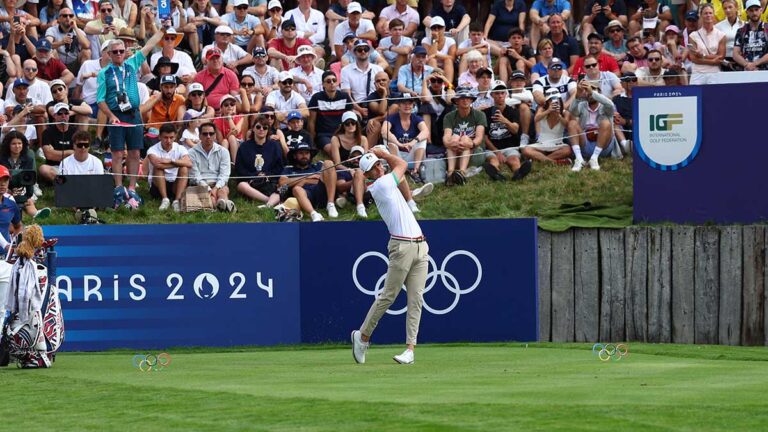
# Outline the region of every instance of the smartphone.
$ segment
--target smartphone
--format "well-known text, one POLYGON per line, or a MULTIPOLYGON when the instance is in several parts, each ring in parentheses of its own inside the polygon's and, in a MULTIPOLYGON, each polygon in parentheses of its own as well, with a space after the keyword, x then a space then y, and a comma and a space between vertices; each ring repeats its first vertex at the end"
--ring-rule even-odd
POLYGON ((113 24, 113 20, 114 20, 112 16, 111 15, 107 15, 104 20, 104 22, 107 26, 111 26, 113 24))
POLYGON ((14 16, 13 19, 13 23, 16 24, 20 23, 20 17, 18 16, 14 16))
POLYGON ((577 79, 579 83, 585 79, 586 75, 584 73, 580 73, 582 74, 579 74, 577 79))
POLYGON ((33 106, 33 100, 30 98, 26 98, 25 103, 28 106, 33 106))

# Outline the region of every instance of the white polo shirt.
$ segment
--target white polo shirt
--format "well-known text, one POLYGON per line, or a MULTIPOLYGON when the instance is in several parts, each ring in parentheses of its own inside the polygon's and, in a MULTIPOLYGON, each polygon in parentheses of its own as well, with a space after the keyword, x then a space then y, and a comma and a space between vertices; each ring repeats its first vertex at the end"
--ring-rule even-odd
MULTIPOLYGON (((175 142, 173 143, 169 151, 165 150, 160 142, 158 142, 147 150, 147 158, 151 155, 164 159, 177 160, 189 155, 187 148, 175 142)), ((172 168, 166 168, 164 171, 166 181, 174 183, 178 175, 179 167, 174 167, 172 168)), ((154 169, 150 159, 148 171, 148 181, 151 185, 152 179, 152 174, 154 169)))
POLYGON ((313 66, 313 70, 308 75, 300 66, 290 70, 290 73, 294 76, 309 81, 312 87, 312 93, 308 92, 306 86, 302 84, 296 84, 296 88, 305 100, 305 101, 309 101, 313 94, 323 90, 322 85, 322 78, 323 70, 313 66))
POLYGON ((285 15, 285 19, 293 18, 296 24, 297 36, 302 38, 306 32, 310 32, 315 33, 308 39, 315 45, 321 45, 325 42, 326 36, 326 23, 324 14, 318 10, 310 8, 309 18, 306 20, 304 15, 298 7, 289 11, 285 15))
MULTIPOLYGON (((287 113, 294 110, 298 110, 301 104, 307 105, 305 100, 297 91, 291 91, 291 95, 286 99, 279 90, 274 90, 267 95, 265 105, 272 107, 275 111, 287 113)), ((286 128, 288 124, 284 123, 281 123, 281 128, 286 128)))
POLYGON ((353 100, 357 102, 363 101, 368 95, 375 90, 375 75, 384 70, 379 66, 369 62, 366 70, 361 70, 356 63, 352 63, 341 69, 341 83, 340 88, 343 90, 350 90, 351 95, 353 100))
MULTIPOLYGON (((344 20, 337 26, 334 32, 334 40, 332 44, 342 46, 343 44, 343 39, 346 34, 352 32, 348 20, 344 20)), ((353 32, 356 36, 373 30, 375 31, 375 28, 371 20, 365 19, 360 19, 360 21, 357 30, 353 32)))
POLYGON ((389 231, 390 235, 399 237, 412 238, 422 237, 422 232, 412 212, 408 206, 402 194, 398 188, 398 181, 393 173, 387 173, 368 186, 368 191, 370 191, 375 201, 381 217, 384 221, 389 231))

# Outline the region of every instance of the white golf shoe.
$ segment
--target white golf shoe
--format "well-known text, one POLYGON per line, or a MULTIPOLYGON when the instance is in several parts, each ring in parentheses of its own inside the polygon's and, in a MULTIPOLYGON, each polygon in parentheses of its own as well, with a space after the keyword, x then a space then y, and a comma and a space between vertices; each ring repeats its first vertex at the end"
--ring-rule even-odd
POLYGON ((414 351, 407 349, 402 353, 402 354, 394 356, 393 358, 397 363, 402 364, 413 364, 415 359, 414 358, 414 351))
POLYGON ((371 343, 362 341, 361 337, 361 333, 359 330, 355 330, 351 333, 351 337, 353 352, 353 357, 356 362, 357 363, 361 364, 365 363, 365 358, 367 350, 371 343))

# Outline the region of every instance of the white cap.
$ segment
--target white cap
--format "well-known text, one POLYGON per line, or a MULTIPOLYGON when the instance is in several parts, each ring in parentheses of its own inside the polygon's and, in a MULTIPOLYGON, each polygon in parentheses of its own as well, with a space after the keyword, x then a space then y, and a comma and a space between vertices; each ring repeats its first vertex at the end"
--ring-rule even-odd
POLYGON ((390 152, 386 145, 382 144, 381 144, 374 146, 374 148, 378 148, 384 152, 389 153, 391 153, 390 152))
POLYGON ((278 8, 283 9, 280 1, 278 0, 270 0, 268 4, 268 10, 270 10, 274 8, 278 8))
POLYGON ((444 27, 446 26, 445 22, 443 18, 439 16, 435 16, 431 18, 430 28, 434 26, 440 26, 444 27))
POLYGON ((347 7, 347 14, 354 13, 352 12, 362 13, 362 8, 359 2, 350 2, 347 7))
POLYGON ((53 108, 53 112, 56 113, 63 109, 70 110, 69 104, 60 102, 56 104, 55 104, 53 108))
POLYGON ((379 163, 379 158, 375 154, 371 153, 366 153, 359 159, 359 165, 360 169, 364 172, 368 172, 378 161, 379 163))
POLYGON ((55 86, 60 85, 66 88, 67 86, 65 82, 63 80, 59 79, 55 79, 50 82, 49 86, 51 89, 55 86))
POLYGON ((187 88, 188 90, 188 94, 190 94, 197 91, 204 92, 204 87, 199 83, 195 82, 190 84, 187 88))
POLYGON ((643 18, 643 22, 642 27, 644 30, 647 29, 655 29, 658 23, 658 18, 656 17, 652 17, 654 18, 643 18))
POLYGON ((234 0, 233 3, 233 7, 237 7, 243 5, 247 5, 249 4, 248 0, 234 0))
POLYGON ((297 48, 296 58, 306 55, 310 55, 316 58, 317 56, 313 48, 309 45, 303 45, 297 48))
POLYGON ((358 152, 362 154, 365 154, 365 150, 362 146, 356 145, 352 147, 349 152, 350 156, 353 153, 358 152))
POLYGON ((293 79, 293 75, 289 72, 287 71, 281 71, 278 76, 278 82, 282 82, 288 79, 293 79))
POLYGON ((553 88, 550 88, 545 91, 545 95, 547 100, 554 99, 560 99, 560 92, 557 88, 551 87, 553 88))
POLYGON ((346 111, 342 116, 342 123, 346 122, 348 120, 354 120, 359 123, 359 119, 356 113, 352 111, 346 111))
POLYGON ((111 39, 107 39, 109 40, 105 40, 101 45, 101 51, 105 51, 109 49, 109 44, 110 46, 111 39))
POLYGON ((227 100, 231 99, 237 103, 237 99, 233 96, 228 94, 224 96, 223 96, 220 101, 220 105, 224 105, 222 104, 227 100))
POLYGON ((215 30, 215 34, 233 34, 233 30, 229 26, 225 25, 219 25, 215 30))
POLYGON ((746 4, 745 5, 745 9, 749 9, 751 7, 761 7, 761 3, 760 0, 747 0, 746 4))

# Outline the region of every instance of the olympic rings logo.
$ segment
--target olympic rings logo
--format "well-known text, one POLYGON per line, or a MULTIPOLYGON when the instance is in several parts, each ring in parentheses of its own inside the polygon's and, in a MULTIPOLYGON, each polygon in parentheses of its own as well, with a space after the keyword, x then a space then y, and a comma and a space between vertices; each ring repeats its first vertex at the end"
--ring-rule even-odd
POLYGON ((598 356, 601 361, 608 361, 612 359, 618 361, 629 356, 629 349, 627 345, 622 343, 616 345, 609 343, 607 344, 595 343, 592 348, 592 353, 598 356))
MULTIPOLYGON (((471 252, 464 250, 458 250, 446 255, 439 269, 432 257, 428 255, 428 271, 425 288, 423 292, 424 298, 423 307, 429 312, 436 315, 444 315, 455 309, 462 295, 471 293, 478 287, 482 279, 482 266, 478 258, 471 252), (460 255, 466 256, 475 263, 477 275, 473 284, 467 288, 463 289, 454 275, 445 270, 451 259, 460 255), (437 284, 438 276, 446 289, 455 295, 451 304, 443 309, 433 308, 426 302, 426 294, 437 284)), ((353 281, 358 290, 364 294, 373 296, 377 298, 383 289, 386 278, 386 272, 379 277, 373 290, 365 288, 358 279, 358 268, 363 260, 369 257, 378 257, 388 266, 389 262, 388 257, 381 253, 373 251, 369 251, 359 256, 353 265, 352 274, 353 281)), ((387 310, 386 314, 399 315, 406 312, 407 306, 397 310, 387 310)))
POLYGON ((171 356, 167 353, 161 353, 157 355, 151 354, 138 354, 133 357, 132 361, 133 367, 142 372, 159 371, 167 367, 171 364, 171 356))

